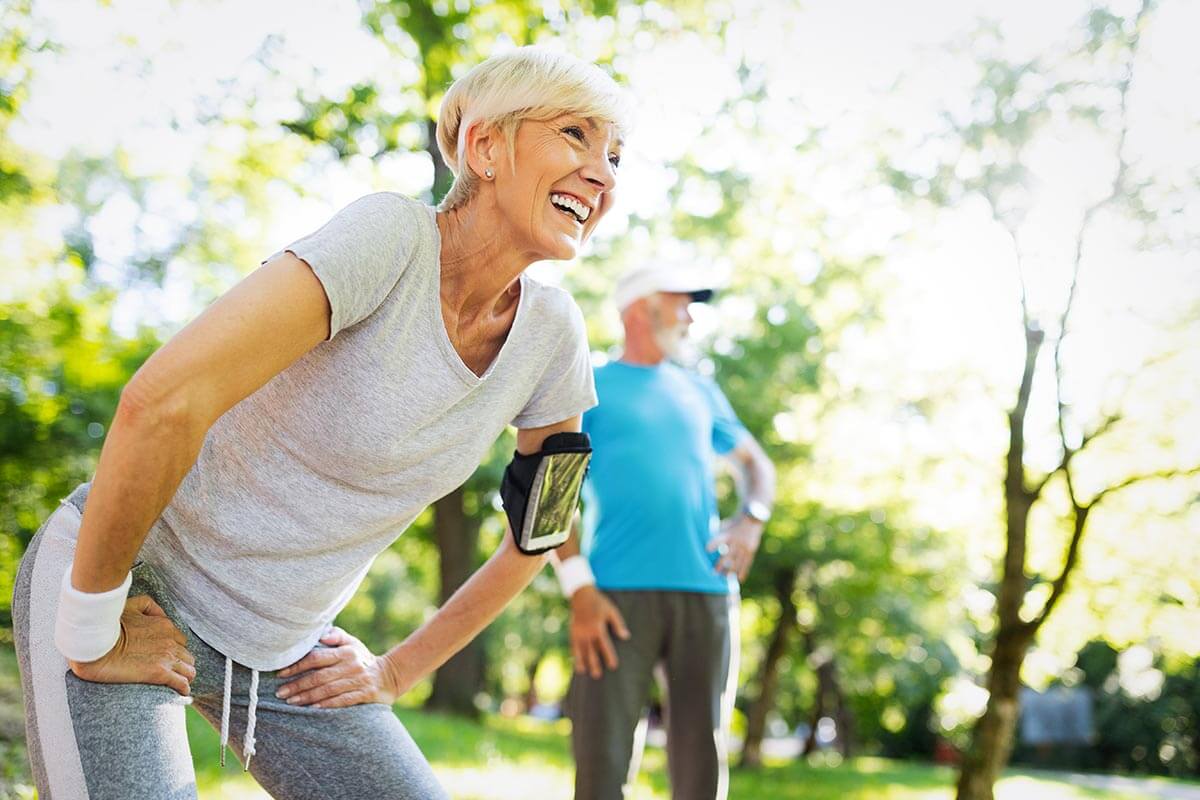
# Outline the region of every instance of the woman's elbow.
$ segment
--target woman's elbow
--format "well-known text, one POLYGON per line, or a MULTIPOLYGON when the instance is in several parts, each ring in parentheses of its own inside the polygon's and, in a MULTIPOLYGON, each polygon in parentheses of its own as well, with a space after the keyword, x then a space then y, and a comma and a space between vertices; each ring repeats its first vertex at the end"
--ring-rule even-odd
POLYGON ((152 432, 158 435, 167 434, 187 436, 199 427, 199 415, 182 388, 166 386, 140 369, 122 390, 112 426, 152 432))

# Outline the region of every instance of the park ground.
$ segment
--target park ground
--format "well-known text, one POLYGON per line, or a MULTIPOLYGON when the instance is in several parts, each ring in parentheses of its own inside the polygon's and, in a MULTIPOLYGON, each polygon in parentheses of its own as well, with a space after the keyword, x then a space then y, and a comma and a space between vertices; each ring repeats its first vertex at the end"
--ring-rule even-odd
MULTIPOLYGON (((573 774, 569 750, 569 724, 489 716, 477 723, 411 709, 399 709, 399 715, 434 766, 436 773, 455 800, 570 800, 573 774)), ((800 761, 770 763, 760 771, 734 770, 731 777, 730 798, 753 800, 952 800, 954 773, 950 768, 872 758, 859 758, 840 764, 812 764, 800 761)), ((1182 800, 1200 797, 1200 786, 1164 780, 1126 780, 1097 776, 1052 775, 1030 771, 1010 771, 997 787, 997 800, 1083 800, 1087 798, 1120 798, 1124 800, 1182 800)), ((191 729, 201 797, 210 800, 269 800, 251 780, 227 767, 223 773, 219 768, 216 736, 203 720, 193 716, 191 729)), ((647 751, 634 800, 669 800, 664 750, 652 748, 647 751)))
MULTIPOLYGON (((569 800, 573 771, 569 749, 569 723, 490 715, 477 722, 399 707, 396 711, 434 766, 435 771, 455 800, 569 800)), ((775 760, 758 770, 732 770, 730 798, 757 800, 951 800, 954 772, 949 768, 875 758, 857 758, 841 764, 775 760)), ((997 787, 997 800, 1083 800, 1087 798, 1120 798, 1124 800, 1200 800, 1200 784, 1154 779, 1139 779, 1086 775, 1068 775, 1011 770, 997 787)), ((12 650, 0 646, 0 800, 32 800, 23 744, 18 680, 12 650)), ((188 721, 200 797, 204 800, 270 800, 230 757, 224 770, 220 766, 217 734, 189 708, 188 721)), ((669 800, 664 750, 651 748, 647 751, 634 800, 669 800)))
MULTIPOLYGON (((572 768, 569 752, 567 724, 490 716, 478 723, 407 708, 398 712, 431 761, 438 776, 455 800, 570 800, 572 768)), ((954 774, 950 768, 872 758, 859 758, 837 765, 799 762, 771 763, 759 771, 733 770, 730 797, 758 800, 951 800, 954 774)), ((997 800, 1084 800, 1090 798, 1119 798, 1123 800, 1200 800, 1200 785, 1162 779, 1138 779, 1093 775, 1072 775, 1010 770, 997 788, 997 800)), ((269 800, 269 796, 230 757, 224 770, 220 767, 217 735, 202 719, 189 711, 188 720, 201 800, 269 800)), ((17 743, 0 743, 0 800, 30 800, 35 796, 26 784, 28 777, 23 748, 17 743)), ((660 748, 647 751, 634 800, 666 800, 670 797, 665 774, 665 754, 660 748)))

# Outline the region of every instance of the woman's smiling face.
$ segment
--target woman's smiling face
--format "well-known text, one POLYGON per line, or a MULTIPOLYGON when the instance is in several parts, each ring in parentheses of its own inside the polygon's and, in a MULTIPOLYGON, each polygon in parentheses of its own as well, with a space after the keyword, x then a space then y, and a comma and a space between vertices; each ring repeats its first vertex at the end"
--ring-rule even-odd
POLYGON ((612 204, 621 145, 616 125, 567 113, 547 121, 527 120, 521 123, 514 138, 514 157, 494 160, 496 201, 517 247, 530 253, 535 260, 573 258, 612 204))

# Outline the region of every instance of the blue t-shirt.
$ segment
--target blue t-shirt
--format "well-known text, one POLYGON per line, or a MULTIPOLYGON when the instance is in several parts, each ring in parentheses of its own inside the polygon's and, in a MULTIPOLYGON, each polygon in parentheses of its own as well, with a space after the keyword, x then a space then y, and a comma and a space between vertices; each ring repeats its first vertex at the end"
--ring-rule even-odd
POLYGON ((668 362, 648 367, 615 361, 594 370, 599 405, 584 413, 583 430, 591 436, 594 452, 587 482, 584 547, 599 587, 607 589, 641 589, 728 593, 734 579, 716 572, 717 553, 706 552, 706 545, 719 526, 715 493, 714 455, 730 452, 747 433, 716 383, 668 362))

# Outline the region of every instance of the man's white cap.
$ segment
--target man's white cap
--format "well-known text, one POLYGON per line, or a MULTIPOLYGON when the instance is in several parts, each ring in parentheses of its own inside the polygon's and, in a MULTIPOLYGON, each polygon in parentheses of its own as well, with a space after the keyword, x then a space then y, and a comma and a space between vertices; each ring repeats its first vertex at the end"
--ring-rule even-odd
POLYGON ((702 269, 676 264, 657 264, 635 268, 619 278, 613 297, 620 312, 637 300, 659 292, 679 293, 690 294, 694 302, 705 302, 711 299, 717 286, 715 281, 702 269))

